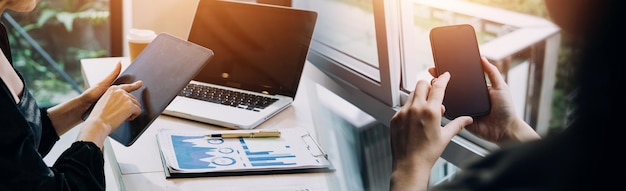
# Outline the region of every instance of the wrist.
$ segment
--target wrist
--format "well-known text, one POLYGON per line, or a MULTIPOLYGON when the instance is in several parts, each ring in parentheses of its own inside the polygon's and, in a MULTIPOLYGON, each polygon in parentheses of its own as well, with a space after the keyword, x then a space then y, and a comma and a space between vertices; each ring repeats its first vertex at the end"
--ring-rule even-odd
POLYGON ((394 163, 390 180, 390 191, 407 190, 426 190, 428 183, 432 166, 425 163, 421 163, 417 161, 412 161, 408 162, 404 162, 394 163))
POLYGON ((507 139, 506 141, 511 142, 522 142, 532 140, 539 139, 540 137, 533 128, 520 118, 516 118, 516 119, 508 132, 507 139))
POLYGON ((83 113, 87 111, 87 109, 89 109, 93 103, 94 101, 87 96, 87 95, 83 93, 76 97, 77 107, 77 109, 83 113))
POLYGON ((99 119, 89 118, 88 118, 83 125, 77 137, 77 141, 85 141, 92 142, 102 149, 103 144, 105 139, 109 135, 111 127, 103 121, 99 119))

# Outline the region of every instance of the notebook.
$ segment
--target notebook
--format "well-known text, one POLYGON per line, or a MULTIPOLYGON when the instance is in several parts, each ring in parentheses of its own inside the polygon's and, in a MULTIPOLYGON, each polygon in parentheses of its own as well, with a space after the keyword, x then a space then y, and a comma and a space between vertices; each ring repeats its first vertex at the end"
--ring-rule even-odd
POLYGON ((114 131, 109 136, 120 143, 126 146, 132 145, 139 137, 161 113, 175 97, 195 75, 200 70, 208 64, 213 56, 213 52, 209 49, 165 33, 161 33, 151 42, 125 70, 121 73, 113 84, 125 84, 132 83, 141 79, 143 83, 142 87, 129 93, 135 96, 142 107, 142 111, 140 115, 131 121, 125 121, 114 131))
POLYGON ((238 1, 220 0, 200 0, 196 12, 189 35, 189 41, 211 49, 215 54, 210 65, 198 73, 188 85, 170 104, 163 113, 164 114, 234 129, 253 129, 289 106, 294 100, 308 52, 317 16, 316 12, 281 6, 238 1), (223 89, 231 92, 221 93, 216 89, 223 89), (242 98, 245 93, 252 96, 242 98))

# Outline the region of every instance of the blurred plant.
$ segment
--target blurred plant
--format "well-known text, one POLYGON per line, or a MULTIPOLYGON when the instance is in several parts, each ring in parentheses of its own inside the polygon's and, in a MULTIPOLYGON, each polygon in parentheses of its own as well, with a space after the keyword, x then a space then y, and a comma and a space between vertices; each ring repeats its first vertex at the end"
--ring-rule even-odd
MULTIPOLYGON (((19 24, 53 59, 77 84, 82 84, 83 80, 80 71, 80 59, 85 58, 101 57, 109 54, 110 47, 109 36, 109 0, 49 0, 40 2, 34 11, 27 13, 20 13, 7 11, 19 24)), ((24 78, 29 89, 36 97, 40 106, 45 107, 57 104, 80 93, 75 90, 65 81, 59 75, 43 57, 15 28, 5 24, 8 30, 14 64, 24 78)))

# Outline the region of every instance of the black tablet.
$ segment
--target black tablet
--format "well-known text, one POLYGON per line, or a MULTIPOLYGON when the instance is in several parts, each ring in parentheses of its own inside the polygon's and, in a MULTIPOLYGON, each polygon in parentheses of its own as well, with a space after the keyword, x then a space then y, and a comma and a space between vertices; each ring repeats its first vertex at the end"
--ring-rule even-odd
POLYGON ((139 89, 131 92, 138 100, 141 104, 142 108, 142 112, 138 117, 131 121, 126 121, 117 129, 109 135, 113 139, 126 146, 132 145, 139 137, 164 110, 175 97, 206 64, 210 61, 213 56, 213 51, 185 40, 180 39, 166 33, 161 33, 156 37, 120 75, 113 84, 121 84, 132 83, 139 80, 143 80, 143 86, 139 89))

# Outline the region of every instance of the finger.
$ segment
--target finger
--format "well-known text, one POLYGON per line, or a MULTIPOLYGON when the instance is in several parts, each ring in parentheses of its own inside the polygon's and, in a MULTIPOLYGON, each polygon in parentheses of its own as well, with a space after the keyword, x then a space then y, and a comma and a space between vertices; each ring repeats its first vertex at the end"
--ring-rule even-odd
POLYGON ((446 109, 444 105, 441 105, 441 114, 442 116, 446 113, 445 112, 446 109))
POLYGON ((125 93, 131 103, 130 107, 132 112, 131 113, 131 114, 127 120, 132 120, 139 116, 141 113, 141 108, 142 108, 137 98, 133 95, 127 92, 125 93))
POLYGON ((435 77, 439 76, 437 74, 436 68, 435 67, 432 67, 428 68, 428 72, 432 75, 431 76, 435 77))
POLYGON ((473 123, 473 119, 471 117, 467 116, 460 116, 462 117, 458 117, 451 121, 443 127, 442 131, 442 135, 447 139, 445 140, 450 140, 457 134, 465 127, 473 123))
POLYGON ((134 105, 141 106, 138 100, 135 96, 130 93, 126 92, 126 94, 132 103, 134 105))
POLYGON ((430 83, 424 80, 419 80, 416 85, 415 91, 413 92, 415 95, 413 101, 414 102, 418 101, 425 102, 427 99, 428 93, 430 90, 430 83))
POLYGON ((414 91, 418 88, 417 86, 417 82, 416 84, 413 91, 408 95, 407 99, 404 104, 402 108, 407 109, 412 105, 415 95, 416 92, 414 91))
POLYGON ((131 92, 136 90, 140 88, 143 84, 144 83, 140 80, 130 84, 122 84, 117 86, 127 92, 131 92))
POLYGON ((414 91, 410 93, 405 103, 402 108, 403 109, 409 109, 407 108, 411 107, 412 104, 415 96, 415 91, 414 91))
POLYGON ((449 80, 450 80, 450 76, 449 72, 444 72, 446 73, 441 74, 433 83, 430 91, 428 97, 428 101, 429 103, 441 105, 442 104, 446 88, 449 80))
POLYGON ((142 111, 141 112, 141 107, 137 105, 135 105, 132 107, 132 111, 133 111, 127 120, 130 121, 134 120, 135 119, 140 115, 142 111))
POLYGON ((101 86, 106 87, 110 86, 118 76, 120 74, 121 70, 121 62, 118 61, 118 62, 115 67, 113 71, 110 72, 108 76, 97 84, 97 86, 101 86))
POLYGON ((492 87, 493 87, 500 90, 501 86, 505 85, 506 83, 503 78, 501 74, 495 65, 491 64, 485 57, 481 57, 483 67, 485 71, 485 72, 490 80, 492 87))

